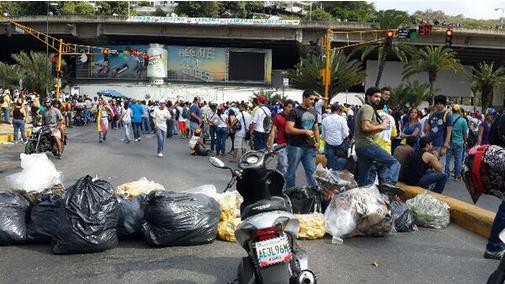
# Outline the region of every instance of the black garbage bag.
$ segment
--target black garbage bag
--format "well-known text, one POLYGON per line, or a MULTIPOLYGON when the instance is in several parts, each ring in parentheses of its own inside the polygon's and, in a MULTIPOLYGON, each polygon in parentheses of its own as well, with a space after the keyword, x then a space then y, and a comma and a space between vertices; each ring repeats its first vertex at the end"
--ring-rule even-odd
POLYGON ((322 212, 322 204, 323 194, 315 189, 308 187, 296 187, 288 190, 286 193, 291 203, 292 209, 293 214, 308 214, 317 212, 320 213, 322 212))
POLYGON ((397 200, 390 201, 392 219, 393 219, 395 230, 398 232, 409 232, 418 230, 412 215, 407 206, 405 202, 397 200))
POLYGON ((30 216, 27 227, 28 230, 27 235, 27 240, 32 243, 50 243, 57 230, 60 220, 59 213, 62 200, 60 196, 50 194, 46 195, 42 195, 39 202, 32 206, 30 216))
POLYGON ((94 180, 89 175, 80 179, 72 186, 66 190, 62 200, 62 205, 59 213, 60 221, 56 234, 53 238, 53 252, 57 254, 80 253, 87 253, 104 251, 117 246, 118 242, 116 230, 118 218, 118 202, 115 195, 113 187, 106 181, 102 180, 94 180))
POLYGON ((220 213, 220 207, 216 200, 208 196, 201 194, 196 194, 160 191, 153 191, 147 197, 147 206, 145 210, 145 221, 142 229, 144 238, 148 244, 155 246, 185 246, 212 243, 216 238, 217 230, 220 213))
POLYGON ((144 209, 141 203, 145 202, 145 195, 140 195, 131 199, 127 198, 118 198, 119 204, 119 214, 118 218, 117 231, 119 239, 135 238, 136 237, 141 236, 143 221, 144 223, 144 209))
POLYGON ((26 239, 27 228, 26 227, 26 215, 29 208, 29 203, 25 198, 18 194, 7 192, 3 193, 0 193, 0 245, 10 245, 24 242, 26 239))

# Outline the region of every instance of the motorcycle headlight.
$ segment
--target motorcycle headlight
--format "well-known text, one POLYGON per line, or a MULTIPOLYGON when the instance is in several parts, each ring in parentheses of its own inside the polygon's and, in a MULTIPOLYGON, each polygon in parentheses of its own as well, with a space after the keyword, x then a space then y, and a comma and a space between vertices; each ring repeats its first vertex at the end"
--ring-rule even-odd
POLYGON ((40 131, 41 127, 33 127, 33 132, 35 133, 40 131))

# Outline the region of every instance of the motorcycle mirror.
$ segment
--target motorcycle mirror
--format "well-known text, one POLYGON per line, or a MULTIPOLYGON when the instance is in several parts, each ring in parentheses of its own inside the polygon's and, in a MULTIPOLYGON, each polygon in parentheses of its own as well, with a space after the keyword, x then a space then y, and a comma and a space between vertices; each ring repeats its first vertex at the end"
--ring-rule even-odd
POLYGON ((219 159, 215 157, 209 157, 209 161, 211 165, 212 164, 214 167, 221 168, 226 168, 224 162, 219 159))
POLYGON ((505 242, 505 230, 503 230, 499 235, 499 239, 503 242, 505 242))

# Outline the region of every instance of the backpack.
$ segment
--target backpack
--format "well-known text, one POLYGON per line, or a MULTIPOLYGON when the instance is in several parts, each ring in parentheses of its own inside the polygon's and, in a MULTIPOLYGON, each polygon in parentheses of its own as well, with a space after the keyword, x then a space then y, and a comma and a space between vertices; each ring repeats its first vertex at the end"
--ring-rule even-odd
POLYGON ((184 119, 188 119, 189 117, 189 111, 187 107, 184 107, 182 112, 182 116, 184 119))
POLYGON ((260 109, 264 112, 265 116, 265 118, 263 120, 263 127, 266 134, 267 132, 267 134, 271 132, 273 125, 273 121, 271 117, 272 116, 269 116, 263 108, 264 107, 260 107, 260 109))

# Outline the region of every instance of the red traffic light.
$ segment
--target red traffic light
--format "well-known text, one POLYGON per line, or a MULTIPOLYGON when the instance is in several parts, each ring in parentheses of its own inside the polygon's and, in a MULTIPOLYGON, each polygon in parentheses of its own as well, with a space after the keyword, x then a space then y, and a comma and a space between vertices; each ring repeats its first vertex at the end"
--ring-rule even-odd
POLYGON ((452 37, 453 35, 453 30, 451 29, 447 29, 446 34, 447 37, 452 37))
POLYGON ((392 38, 394 36, 394 32, 392 30, 388 30, 386 33, 386 37, 388 38, 392 38))

